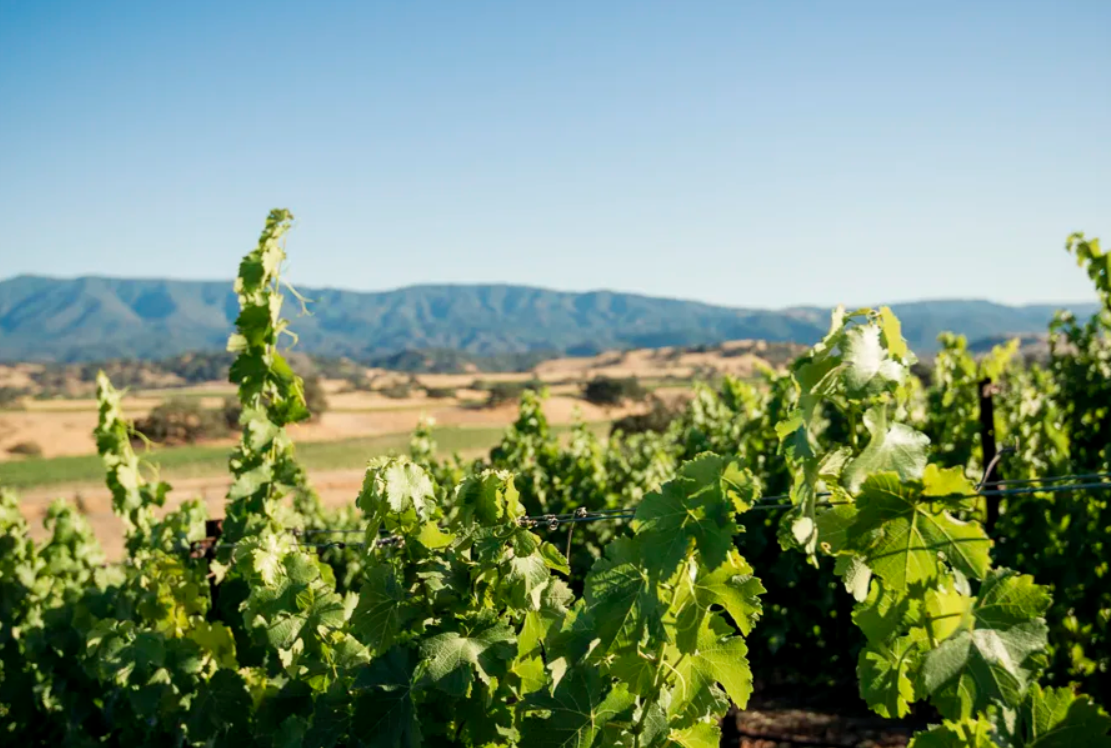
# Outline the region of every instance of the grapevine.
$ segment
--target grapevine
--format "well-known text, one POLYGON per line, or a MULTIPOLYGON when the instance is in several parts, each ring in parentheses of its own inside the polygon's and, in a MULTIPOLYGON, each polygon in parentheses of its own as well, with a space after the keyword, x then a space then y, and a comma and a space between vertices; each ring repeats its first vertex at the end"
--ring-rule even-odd
MULTIPOLYGON (((212 554, 198 553, 206 519, 202 503, 189 499, 168 513, 172 490, 135 450, 119 393, 99 375, 97 441, 114 510, 126 528, 126 560, 109 566, 81 515, 63 502, 50 507, 45 544, 33 543, 14 495, 0 490, 0 731, 14 744, 236 746, 510 746, 568 748, 707 748, 720 743, 720 719, 731 705, 744 710, 764 669, 794 670, 810 682, 835 680, 853 658, 863 700, 882 717, 901 718, 923 701, 938 711, 939 723, 914 737, 914 747, 1107 745, 1111 719, 1068 681, 1099 684, 1107 596, 1077 590, 1099 579, 1106 503, 1059 504, 1037 489, 1005 502, 995 544, 979 524, 971 384, 986 375, 1005 381, 1001 428, 1039 453, 1022 455, 1033 471, 1107 470, 1105 443, 1082 435, 1084 397, 1102 397, 1109 309, 1082 325, 1063 317, 1054 328, 1059 344, 1047 369, 1019 367, 1009 346, 976 363, 961 338, 945 337, 935 380, 924 390, 910 371, 915 362, 889 309, 836 310, 829 334, 782 375, 767 371, 756 384, 731 378, 697 389, 693 402, 665 433, 598 435, 579 422, 563 445, 544 417, 544 392, 525 392, 517 420, 486 461, 437 460, 431 424, 421 424, 407 457, 373 458, 353 506, 326 511, 298 463, 288 427, 308 417, 303 385, 282 353, 282 341, 294 339, 282 314, 284 238, 293 216, 276 209, 239 268, 231 377, 242 405, 241 438, 232 455, 224 532, 212 554), (1061 560, 1080 546, 1095 559, 1075 583, 1061 560)), ((1108 300, 1106 256, 1093 241, 1074 236, 1070 245, 1108 300)))
POLYGON ((1101 742, 1111 722, 1085 698, 1065 689, 1040 689, 1036 682, 1046 664, 1047 626, 1044 617, 1052 602, 1049 590, 1017 572, 991 566, 991 541, 973 517, 975 490, 960 468, 942 468, 929 461, 927 436, 905 423, 908 369, 914 360, 901 336, 898 320, 886 309, 834 312, 830 334, 792 367, 798 405, 778 429, 795 476, 792 492, 798 510, 785 519, 784 542, 812 556, 819 551, 837 557, 837 572, 857 602, 852 619, 868 639, 857 663, 862 697, 882 717, 904 717, 915 700, 930 700, 945 722, 914 739, 912 746, 971 745, 1034 745, 1044 732, 1083 734, 1101 742), (823 408, 833 408, 868 434, 866 441, 854 431, 845 444, 823 440, 818 418, 823 408), (816 496, 827 491, 838 506, 817 510, 816 496))

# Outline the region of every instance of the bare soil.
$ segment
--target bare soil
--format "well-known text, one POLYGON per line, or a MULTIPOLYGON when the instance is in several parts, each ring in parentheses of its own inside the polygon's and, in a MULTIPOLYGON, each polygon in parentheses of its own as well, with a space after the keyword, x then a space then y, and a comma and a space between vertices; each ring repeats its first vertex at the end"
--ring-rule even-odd
MULTIPOLYGON (((495 408, 480 407, 475 403, 460 399, 443 399, 413 398, 402 400, 390 399, 376 393, 351 392, 330 396, 330 409, 320 419, 291 427, 294 440, 308 442, 380 435, 412 431, 422 418, 431 417, 439 426, 496 426, 510 423, 516 416, 517 404, 508 403, 495 408)), ((7 452, 9 448, 22 442, 35 442, 41 447, 43 458, 90 454, 96 451, 93 433, 97 420, 95 400, 59 400, 35 405, 34 409, 0 411, 0 461, 20 458, 7 452)), ((571 423, 577 410, 581 418, 591 421, 619 418, 643 407, 638 405, 605 409, 580 400, 568 393, 553 395, 545 404, 545 411, 553 425, 571 423)), ((126 398, 122 406, 129 418, 141 418, 162 400, 156 398, 126 398)), ((233 444, 234 438, 207 440, 203 444, 233 444)), ((223 400, 208 403, 205 397, 202 401, 206 407, 218 407, 223 400)))
MULTIPOLYGON (((853 705, 847 708, 815 707, 803 708, 787 699, 765 702, 755 699, 744 712, 734 710, 727 714, 722 724, 722 748, 793 748, 799 746, 809 746, 815 748, 905 748, 915 728, 906 721, 884 719, 862 710, 862 706, 853 705)), ((849 686, 854 697, 856 687, 849 686)))

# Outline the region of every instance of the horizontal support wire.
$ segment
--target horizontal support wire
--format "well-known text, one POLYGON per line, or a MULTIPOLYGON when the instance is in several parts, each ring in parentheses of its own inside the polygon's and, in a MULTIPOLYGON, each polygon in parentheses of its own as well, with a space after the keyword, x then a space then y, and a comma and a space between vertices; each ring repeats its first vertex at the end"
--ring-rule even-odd
MULTIPOLYGON (((928 497, 940 500, 984 497, 1026 495, 1044 493, 1052 494, 1079 491, 1110 490, 1111 473, 1090 473, 1017 480, 1004 480, 988 482, 987 486, 1017 485, 1017 488, 995 488, 970 494, 928 497), (1084 480, 1088 482, 1061 484, 1071 480, 1084 480)), ((634 519, 637 507, 590 510, 581 508, 572 513, 527 516, 519 519, 518 523, 529 528, 546 527, 552 531, 563 525, 583 522, 634 519)), ((789 493, 759 498, 749 511, 769 511, 786 510, 796 506, 790 499, 789 493)), ((294 535, 305 536, 332 534, 363 534, 366 530, 311 528, 290 530, 294 535)), ((300 544, 304 547, 365 547, 365 544, 332 542, 317 544, 300 544)), ((853 501, 818 501, 815 506, 825 508, 854 503, 853 501)), ((395 537, 383 528, 382 532, 383 540, 395 537)), ((818 498, 827 498, 832 495, 829 491, 816 494, 818 498)), ((383 544, 381 539, 375 546, 383 544)))
MULTIPOLYGON (((334 541, 319 543, 298 543, 294 546, 301 548, 311 548, 322 550, 333 548, 341 549, 348 548, 367 548, 367 542, 354 542, 334 541)), ((373 545, 378 548, 402 543, 402 537, 391 535, 379 539, 373 545)), ((241 545, 246 545, 246 542, 218 543, 208 546, 203 546, 207 549, 218 550, 229 548, 233 549, 241 545)), ((195 541, 190 545, 190 550, 202 548, 201 541, 195 541)))
POLYGON ((988 481, 982 485, 989 486, 1016 485, 1026 485, 1040 483, 1056 483, 1070 481, 1095 481, 1101 479, 1111 479, 1111 473, 1102 473, 1074 474, 1047 477, 1024 479, 1003 479, 992 481, 988 481))
POLYGON ((964 496, 959 498, 971 498, 979 496, 1008 496, 1045 493, 1056 493, 1091 490, 1104 490, 1111 489, 1111 482, 1091 482, 1066 485, 1031 486, 1012 489, 990 490, 964 496))

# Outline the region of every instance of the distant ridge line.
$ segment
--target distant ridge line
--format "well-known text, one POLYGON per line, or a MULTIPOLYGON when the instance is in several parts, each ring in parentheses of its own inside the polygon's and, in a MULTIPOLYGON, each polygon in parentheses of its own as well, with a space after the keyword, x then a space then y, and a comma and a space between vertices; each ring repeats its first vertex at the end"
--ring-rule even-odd
MULTIPOLYGON (((588 355, 617 348, 710 345, 733 339, 762 339, 775 342, 813 343, 828 329, 828 308, 800 306, 779 310, 763 310, 605 290, 572 292, 509 284, 424 284, 386 291, 359 291, 298 287, 298 291, 313 300, 311 316, 299 316, 292 304, 288 313, 299 339, 298 348, 308 353, 361 359, 421 349, 457 350, 480 355, 553 351, 569 355, 588 355)), ((68 279, 23 274, 0 282, 0 361, 86 361, 113 358, 155 359, 192 351, 222 350, 238 309, 230 281, 113 278, 89 275, 68 279)), ((890 304, 902 320, 904 333, 914 349, 925 353, 935 349, 937 333, 947 330, 965 334, 972 340, 1007 334, 1043 334, 1056 308, 1066 308, 1081 316, 1094 312, 1096 303, 1009 305, 966 299, 917 301, 890 304)))

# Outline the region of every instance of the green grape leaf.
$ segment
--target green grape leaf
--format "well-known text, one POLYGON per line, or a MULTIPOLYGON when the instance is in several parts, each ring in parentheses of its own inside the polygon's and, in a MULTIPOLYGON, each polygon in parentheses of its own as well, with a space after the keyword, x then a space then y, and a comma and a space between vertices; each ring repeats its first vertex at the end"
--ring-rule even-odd
POLYGON ((855 554, 838 556, 835 565, 835 574, 841 578, 845 588, 858 602, 864 601, 868 596, 872 577, 872 571, 863 558, 855 554))
POLYGON ((870 435, 869 442, 859 455, 847 465, 842 474, 842 483, 849 492, 855 494, 868 476, 888 471, 896 473, 903 481, 920 479, 927 464, 927 451, 931 440, 924 434, 901 423, 887 424, 887 405, 880 404, 865 412, 863 422, 870 435))
POLYGON ((329 637, 331 641, 327 649, 322 655, 322 660, 328 663, 330 667, 343 670, 350 670, 360 665, 365 664, 371 660, 370 652, 366 646, 349 634, 336 632, 329 637))
POLYGON ((1013 707, 1020 703, 1029 684, 1044 665, 1047 640, 1047 628, 1042 616, 1048 603, 1048 597, 1043 589, 1033 584, 1030 577, 1023 577, 1009 570, 996 570, 985 579, 965 625, 927 654, 923 662, 921 682, 924 690, 943 715, 953 720, 984 712, 991 702, 1013 707))
POLYGON ((928 731, 917 733, 909 743, 907 748, 998 748, 992 737, 993 730, 990 723, 983 719, 954 721, 946 721, 942 724, 933 726, 928 731))
POLYGON ((495 566, 500 579, 496 595, 505 595, 513 608, 524 610, 534 610, 539 608, 543 591, 554 581, 550 571, 553 566, 566 569, 566 562, 557 549, 549 543, 542 543, 536 535, 521 527, 503 526, 480 527, 466 533, 465 540, 472 548, 471 559, 492 574, 495 566))
POLYGON ((819 462, 817 468, 817 473, 819 477, 828 482, 838 479, 842 474, 847 465, 853 460, 853 449, 847 446, 834 449, 826 453, 819 462))
POLYGON ((1048 588, 1035 583, 1032 576, 1019 574, 1010 570, 1000 569, 985 579, 980 589, 974 612, 978 624, 994 628, 1000 628, 1028 622, 1044 615, 1052 603, 1052 598, 1048 588))
POLYGON ((818 533, 819 544, 826 553, 837 554, 843 551, 850 542, 858 542, 859 538, 854 533, 854 526, 858 519, 858 510, 856 506, 850 505, 839 505, 817 512, 814 522, 818 533))
POLYGON ((705 617, 710 613, 712 605, 719 605, 728 613, 743 634, 748 635, 763 611, 759 596, 766 591, 759 579, 754 576, 752 568, 734 548, 729 554, 724 564, 715 569, 708 570, 692 561, 692 572, 681 576, 679 587, 672 605, 673 611, 677 611, 677 625, 684 636, 697 638, 705 617))
POLYGON ((961 629, 970 627, 970 618, 976 598, 963 594, 950 585, 942 585, 938 588, 926 590, 924 598, 923 613, 923 623, 930 639, 937 642, 943 641, 961 629))
POLYGON ((536 551, 526 555, 513 555, 506 563, 507 568, 504 577, 509 601, 515 608, 535 610, 540 607, 542 594, 552 578, 546 561, 537 547, 536 551))
POLYGON ((854 399, 877 395, 901 383, 905 379, 906 369, 902 364, 890 357, 881 340, 881 328, 875 324, 866 324, 853 327, 846 331, 842 346, 842 379, 847 394, 854 399))
POLYGON ((431 637, 421 643, 421 659, 418 669, 420 680, 426 680, 439 689, 453 696, 462 697, 468 693, 476 675, 482 683, 489 685, 493 677, 501 678, 506 673, 509 664, 516 656, 516 641, 513 630, 505 624, 495 623, 471 632, 448 631, 431 637))
POLYGON ((202 743, 226 732, 230 732, 246 724, 252 711, 251 699, 243 679, 234 669, 218 669, 209 680, 199 687, 197 695, 191 704, 186 725, 190 741, 202 743))
POLYGON ((1086 696, 1074 694, 1069 688, 1042 688, 1037 684, 1032 684, 1026 699, 1011 719, 1012 724, 1001 726, 1015 748, 1071 748, 1078 745, 1087 748, 1111 748, 1111 738, 1107 735, 1111 727, 1111 717, 1086 696))
POLYGON ((659 601, 656 581, 643 566, 638 548, 632 539, 620 538, 608 545, 606 557, 596 561, 585 583, 584 598, 586 605, 585 614, 591 625, 590 637, 599 641, 598 649, 602 652, 610 652, 633 646, 648 632, 656 636, 665 636, 662 625, 663 609, 659 601))
POLYGON ((247 620, 264 633, 269 644, 276 649, 289 650, 301 636, 316 637, 321 631, 340 628, 345 623, 346 617, 343 599, 322 579, 319 562, 303 553, 291 552, 281 558, 280 563, 274 570, 274 582, 269 586, 254 586, 243 610, 247 620))
POLYGON ((449 533, 443 532, 435 522, 426 522, 421 525, 419 532, 415 536, 415 541, 428 550, 436 550, 448 547, 455 540, 455 536, 449 533))
POLYGON ((525 509, 519 498, 519 493, 515 485, 513 474, 508 471, 488 469, 478 474, 466 476, 456 489, 456 503, 464 508, 465 513, 477 519, 480 524, 487 526, 498 526, 525 516, 525 509))
POLYGON ((542 644, 545 634, 544 623, 537 611, 531 611, 526 616, 518 636, 518 656, 512 667, 513 672, 520 678, 522 693, 530 693, 544 687, 547 683, 542 644))
POLYGON ((306 719, 295 715, 291 715, 282 721, 272 738, 274 748, 303 748, 305 736, 309 726, 306 719))
POLYGON ((668 717, 668 709, 670 705, 670 691, 665 687, 660 690, 658 698, 641 702, 634 710, 632 717, 634 724, 640 725, 640 730, 637 736, 637 744, 645 746, 656 746, 665 740, 670 729, 670 725, 668 717))
POLYGON ((403 632, 420 614, 409 602, 410 598, 393 567, 387 564, 381 564, 369 570, 359 594, 359 599, 351 619, 352 631, 375 652, 383 652, 391 647, 399 633, 403 632))
POLYGON ((414 663, 409 650, 395 647, 360 670, 354 682, 355 697, 352 723, 354 736, 363 744, 371 748, 419 748, 422 739, 413 698, 414 663))
POLYGON ((261 540, 261 544, 250 551, 250 570, 258 575, 264 585, 274 585, 285 572, 284 565, 284 559, 289 550, 289 545, 281 542, 275 535, 268 535, 261 540))
POLYGON ((810 459, 815 456, 814 448, 810 436, 805 415, 801 409, 794 409, 785 419, 778 422, 775 427, 775 431, 780 443, 780 449, 790 462, 795 462, 810 459))
POLYGON ((884 342, 891 355, 900 358, 906 358, 909 350, 901 332, 901 323, 889 307, 884 306, 880 308, 880 321, 884 342))
POLYGON ((381 458, 371 462, 367 470, 362 488, 356 502, 357 506, 369 516, 380 520, 388 518, 395 524, 401 527, 411 528, 430 519, 435 505, 435 486, 426 471, 406 458, 381 458))
POLYGON ((529 695, 524 704, 526 711, 532 713, 546 713, 547 716, 529 716, 523 723, 521 744, 536 748, 589 748, 595 744, 602 731, 611 720, 631 712, 636 698, 621 684, 612 685, 607 689, 599 671, 596 667, 572 668, 563 678, 552 694, 542 691, 529 695))
POLYGON ((872 580, 867 599, 856 605, 852 614, 853 621, 864 634, 870 643, 880 644, 893 637, 917 617, 922 604, 915 597, 893 591, 887 588, 878 580, 872 580))
POLYGON ((912 636, 903 636, 886 643, 869 643, 860 652, 857 669, 861 696, 876 713, 885 718, 902 718, 909 712, 909 708, 915 697, 914 681, 919 657, 918 641, 912 636))
POLYGON ((733 545, 733 537, 738 531, 733 515, 749 508, 756 495, 755 483, 749 471, 742 471, 736 463, 711 454, 704 454, 682 465, 674 479, 664 484, 659 491, 648 494, 637 507, 633 526, 643 551, 643 563, 652 571, 668 576, 676 569, 693 543, 707 566, 714 567, 722 564, 733 545))
POLYGON ((975 489, 960 467, 941 468, 934 464, 929 464, 922 475, 923 495, 931 497, 969 497, 975 493, 975 489))
POLYGON ((692 726, 680 729, 671 730, 667 737, 669 743, 673 743, 686 748, 719 748, 722 740, 720 727, 716 724, 701 722, 692 726))
POLYGON ((236 652, 234 636, 229 628, 223 624, 218 622, 199 621, 194 624, 188 633, 188 637, 192 640, 203 650, 209 654, 220 668, 237 668, 236 652))
POLYGON ((549 542, 544 542, 540 548, 541 555, 549 569, 569 575, 571 572, 568 560, 564 555, 556 546, 549 542))
POLYGON ((902 482, 896 474, 885 473, 868 477, 856 504, 857 513, 854 523, 845 531, 848 537, 862 540, 859 546, 851 548, 864 557, 871 568, 893 591, 901 591, 916 583, 936 580, 944 568, 943 560, 967 577, 982 578, 990 566, 990 540, 978 524, 959 521, 946 512, 944 504, 922 496, 918 484, 902 482))
POLYGON ((341 682, 336 684, 324 695, 315 700, 310 728, 305 736, 303 748, 335 748, 344 742, 351 729, 352 722, 350 708, 353 700, 346 683, 341 682))
POLYGON ((455 744, 466 746, 484 746, 490 748, 519 745, 519 733, 515 725, 516 708, 502 699, 492 699, 488 693, 475 690, 470 697, 454 703, 456 719, 461 729, 461 739, 455 744))
POLYGON ((679 653, 686 656, 676 657, 677 663, 673 666, 677 676, 672 696, 671 713, 679 713, 691 705, 706 711, 717 701, 712 692, 715 685, 719 684, 738 707, 744 708, 752 691, 752 677, 747 658, 747 647, 743 638, 732 634, 733 630, 719 615, 711 614, 704 621, 694 650, 679 653))

